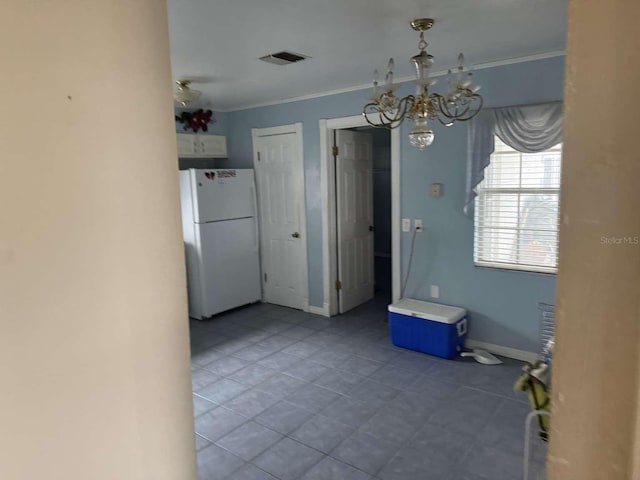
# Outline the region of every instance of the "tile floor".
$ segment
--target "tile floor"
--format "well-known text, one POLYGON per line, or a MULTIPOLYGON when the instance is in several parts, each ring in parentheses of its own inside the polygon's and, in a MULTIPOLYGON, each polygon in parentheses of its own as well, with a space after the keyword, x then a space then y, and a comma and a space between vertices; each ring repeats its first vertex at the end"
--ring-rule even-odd
MULTIPOLYGON (((522 365, 507 358, 502 366, 483 366, 467 360, 447 361, 395 347, 388 340, 385 299, 377 299, 343 316, 330 319, 272 305, 258 304, 223 314, 205 322, 191 321, 193 395, 199 479, 206 480, 511 480, 522 478, 524 419, 529 410, 524 394, 513 393, 512 387, 522 365)), ((536 440, 536 460, 532 464, 535 480, 544 478, 543 445, 536 440)))

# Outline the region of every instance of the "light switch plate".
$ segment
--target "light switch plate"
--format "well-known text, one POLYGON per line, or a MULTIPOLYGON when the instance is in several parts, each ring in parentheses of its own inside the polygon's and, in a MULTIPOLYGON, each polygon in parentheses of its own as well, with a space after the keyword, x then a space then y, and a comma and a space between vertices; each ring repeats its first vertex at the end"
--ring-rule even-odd
POLYGON ((440 183, 432 183, 431 186, 431 196, 435 198, 439 198, 441 196, 442 190, 442 184, 440 183))
POLYGON ((411 219, 407 218, 403 218, 402 221, 402 231, 405 232, 410 232, 411 230, 411 219))
POLYGON ((439 286, 437 285, 431 285, 430 288, 430 294, 431 298, 435 298, 435 299, 439 298, 439 286))

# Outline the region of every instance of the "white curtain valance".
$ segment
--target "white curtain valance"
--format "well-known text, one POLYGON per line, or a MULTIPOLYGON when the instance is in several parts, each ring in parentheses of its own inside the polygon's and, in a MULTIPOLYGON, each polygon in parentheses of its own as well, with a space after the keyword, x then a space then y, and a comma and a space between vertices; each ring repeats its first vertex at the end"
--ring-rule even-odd
POLYGON ((562 141, 562 101, 544 104, 486 109, 472 120, 468 132, 468 154, 466 196, 464 209, 467 214, 472 213, 474 200, 477 195, 476 190, 477 185, 484 179, 484 170, 490 163, 490 157, 494 150, 494 134, 503 142, 516 150, 527 153, 532 153, 546 150, 562 141))

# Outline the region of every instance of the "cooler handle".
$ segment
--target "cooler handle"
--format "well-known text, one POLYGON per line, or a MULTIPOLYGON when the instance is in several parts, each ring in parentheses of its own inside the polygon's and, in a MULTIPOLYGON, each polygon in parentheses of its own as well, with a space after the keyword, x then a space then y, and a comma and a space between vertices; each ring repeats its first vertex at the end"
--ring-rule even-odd
POLYGON ((463 319, 457 323, 457 326, 458 336, 462 336, 466 334, 467 332, 467 317, 463 319))

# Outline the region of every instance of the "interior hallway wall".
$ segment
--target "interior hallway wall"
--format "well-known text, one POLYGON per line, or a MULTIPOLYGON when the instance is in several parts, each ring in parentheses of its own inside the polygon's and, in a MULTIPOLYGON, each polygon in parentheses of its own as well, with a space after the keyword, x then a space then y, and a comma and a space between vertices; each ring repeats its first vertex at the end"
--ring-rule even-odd
POLYGON ((638 95, 619 95, 618 92, 635 92, 640 82, 640 65, 634 60, 640 47, 640 33, 637 27, 640 5, 636 0, 605 2, 570 0, 562 184, 559 270, 557 298, 557 338, 554 362, 553 394, 549 465, 549 480, 636 480, 640 478, 640 357, 640 188, 640 157, 636 119, 620 120, 620 112, 636 112, 640 106, 638 95), (607 32, 593 42, 593 32, 607 32))
POLYGON ((4 480, 161 480, 196 479, 190 377, 186 291, 181 232, 166 7, 164 0, 92 0, 42 1, 6 0, 0 16, 0 57, 6 74, 0 94, 0 328, 0 477, 4 480))

